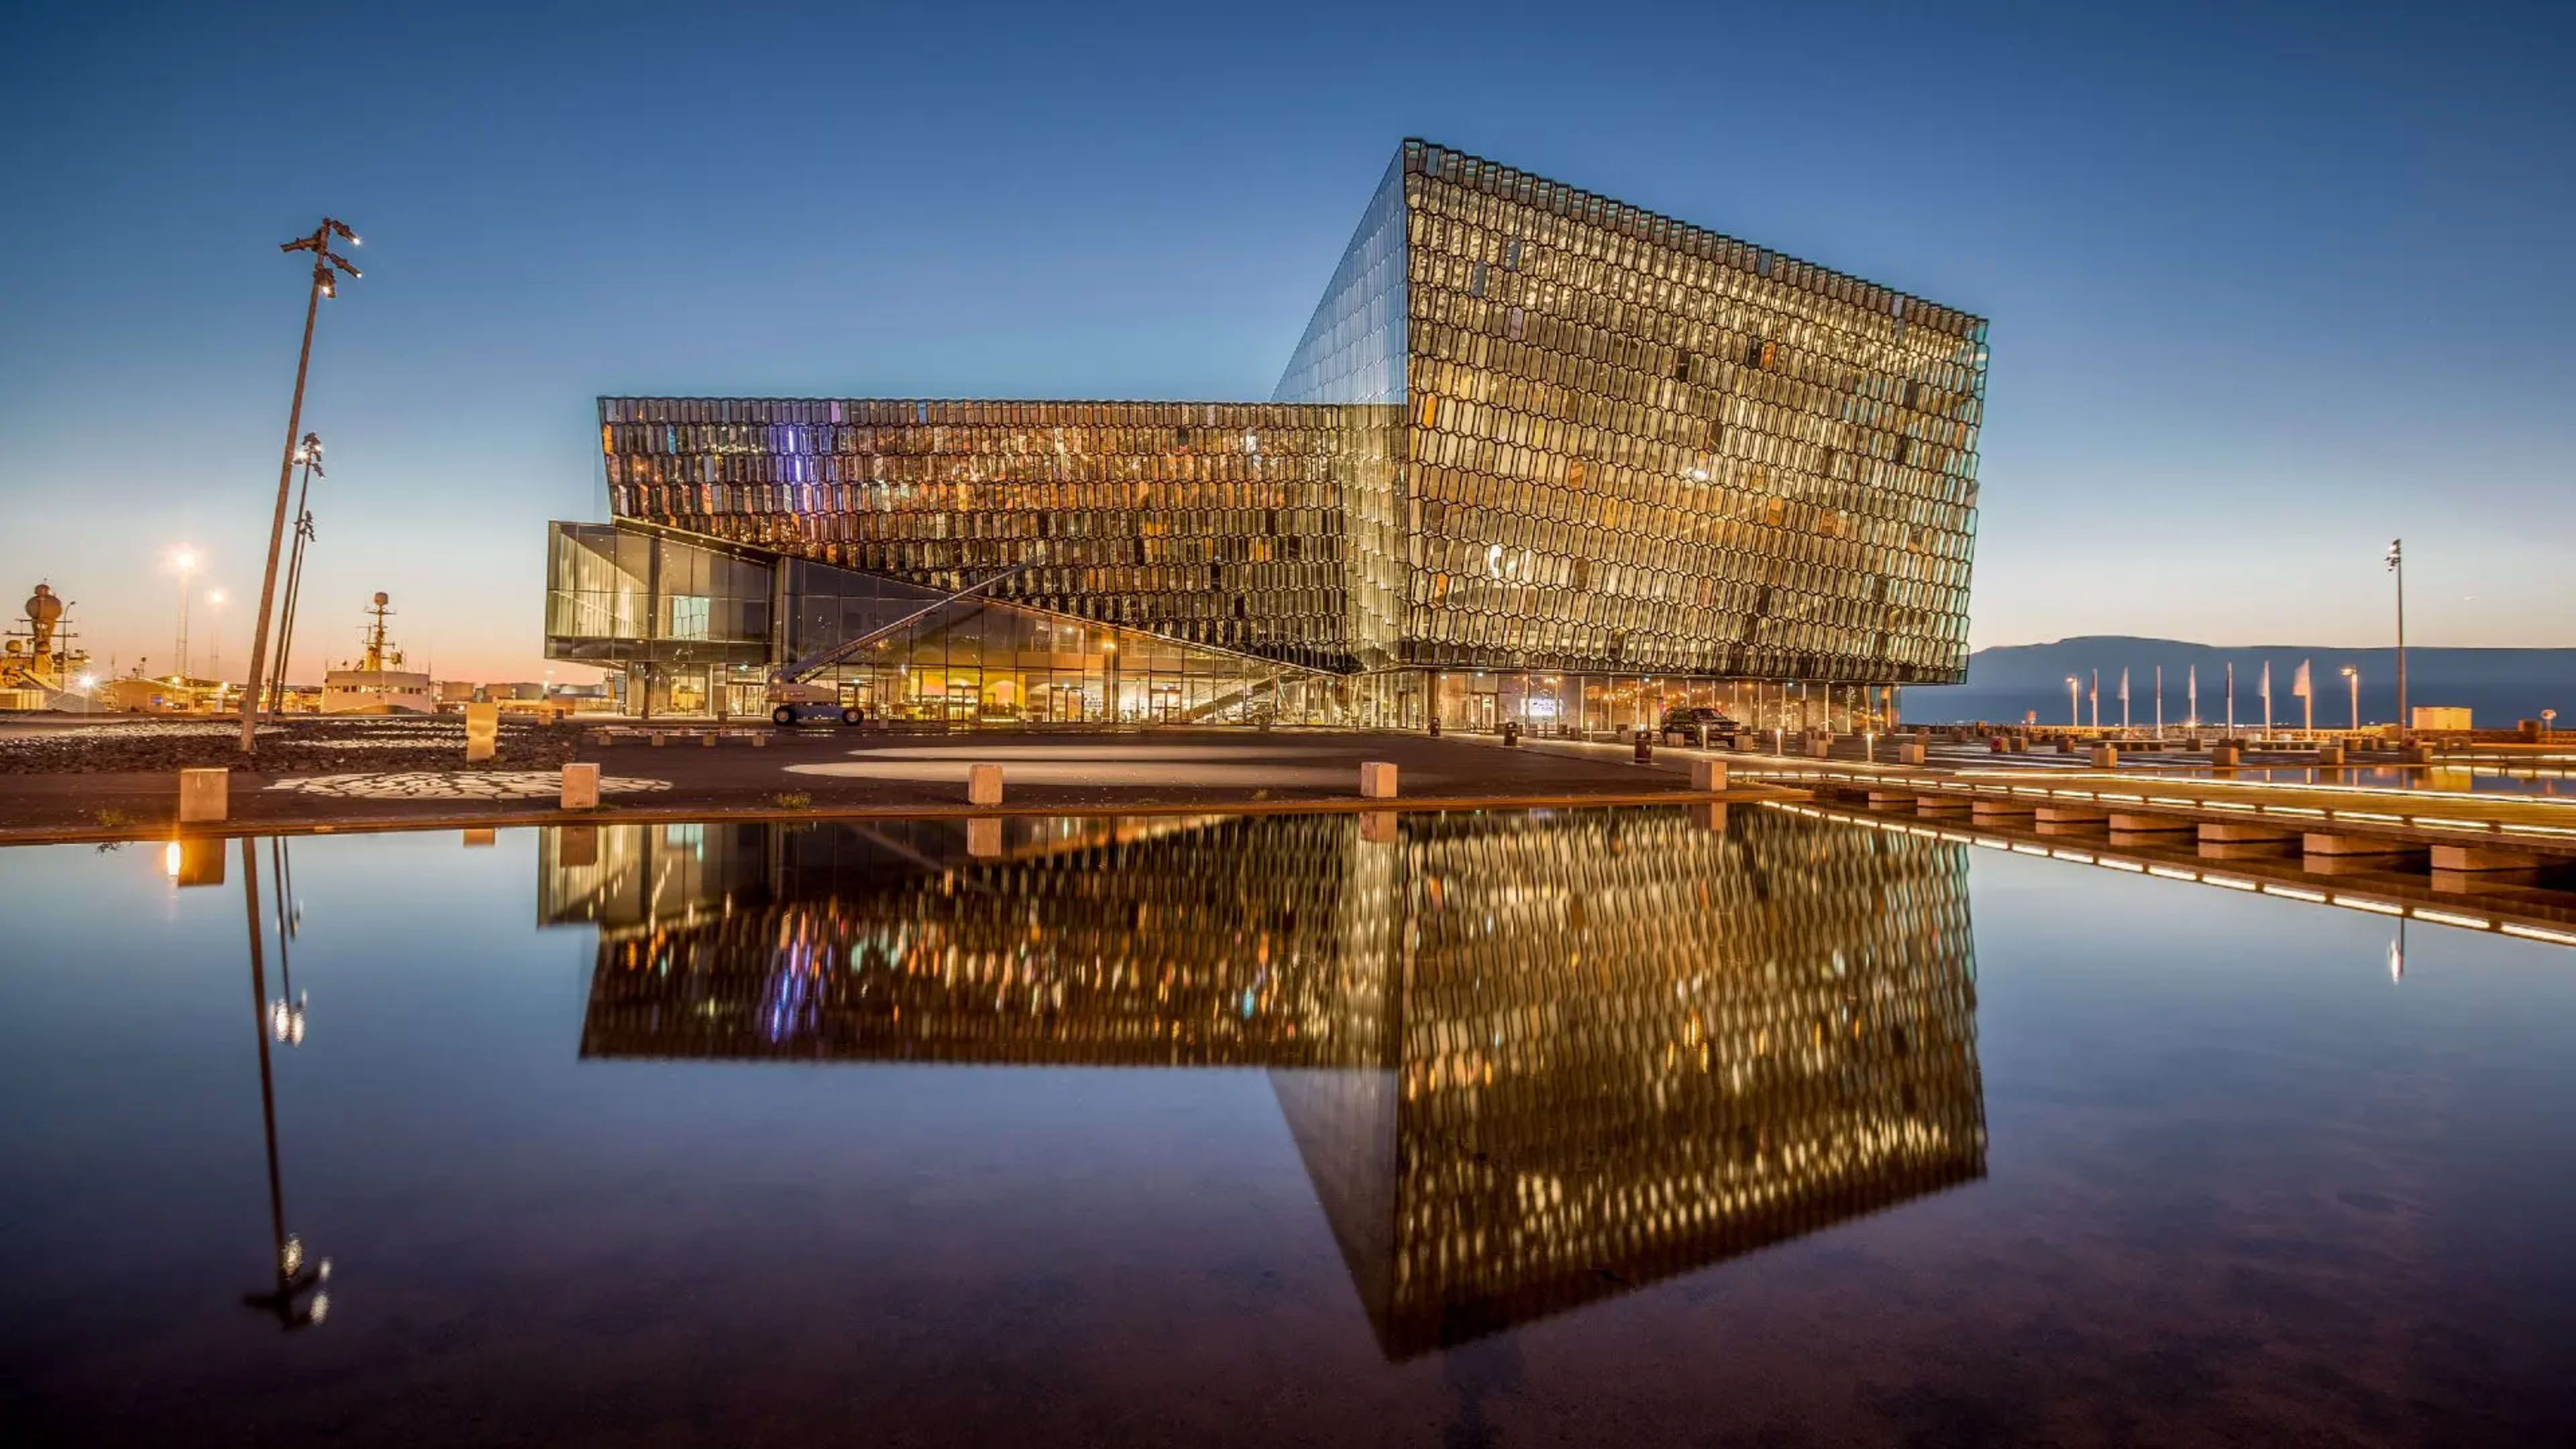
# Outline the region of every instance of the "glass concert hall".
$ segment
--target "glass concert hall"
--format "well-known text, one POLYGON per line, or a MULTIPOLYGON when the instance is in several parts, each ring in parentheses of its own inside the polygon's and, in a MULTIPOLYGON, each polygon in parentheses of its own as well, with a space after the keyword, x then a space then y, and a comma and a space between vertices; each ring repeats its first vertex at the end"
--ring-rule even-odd
POLYGON ((610 523, 550 526, 548 656, 624 671, 631 711, 757 715, 773 670, 847 642, 855 648, 817 677, 874 716, 980 723, 1261 721, 1584 731, 1630 729, 1677 705, 1715 705, 1755 728, 1886 728, 1902 685, 1963 679, 1986 353, 1984 320, 1470 155, 1407 140, 1383 177, 1269 403, 614 397, 599 402, 610 523))

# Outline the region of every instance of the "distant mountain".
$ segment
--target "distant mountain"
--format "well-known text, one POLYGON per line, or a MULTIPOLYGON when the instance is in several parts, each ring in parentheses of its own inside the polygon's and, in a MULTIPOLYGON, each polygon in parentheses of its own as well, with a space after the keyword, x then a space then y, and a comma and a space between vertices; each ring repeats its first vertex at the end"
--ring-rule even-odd
MULTIPOLYGON (((2299 662, 2312 663, 2317 726, 2345 726, 2352 716, 2343 667, 2354 666, 2361 676, 2360 703, 2363 723, 2392 721, 2396 712, 2395 650, 2289 645, 2224 648, 2176 640, 2125 636, 2086 636, 2051 643, 1990 648, 1972 653, 1967 682, 1956 686, 1910 686, 1903 692, 1903 715, 1911 722, 2019 721, 2033 710, 2041 723, 2064 723, 2068 716, 2067 675, 2078 676, 2081 696, 2099 671, 2101 719, 2107 726, 2120 720, 2119 671, 2130 671, 2130 721, 2146 725, 2156 718, 2155 670, 2163 667, 2163 718, 2169 723, 2185 718, 2187 679, 2197 669, 2200 717, 2206 722, 2226 719, 2226 666, 2235 668, 2235 719, 2241 724, 2264 718, 2258 690, 2264 663, 2272 667, 2273 721, 2294 726, 2302 719, 2302 702, 2290 692, 2299 662)), ((2480 728, 2505 728, 2554 707, 2576 729, 2576 648, 2408 648, 2408 704, 2466 706, 2480 728)), ((2084 723, 2093 720, 2089 701, 2084 703, 2084 723)))

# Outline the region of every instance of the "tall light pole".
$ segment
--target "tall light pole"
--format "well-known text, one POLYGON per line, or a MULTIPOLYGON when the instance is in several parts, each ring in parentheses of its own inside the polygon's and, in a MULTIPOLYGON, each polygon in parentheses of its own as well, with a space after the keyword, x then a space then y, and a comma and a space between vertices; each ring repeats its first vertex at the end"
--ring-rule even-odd
POLYGON ((2069 674, 2065 681, 2069 691, 2070 715, 2070 727, 2081 727, 2080 706, 2078 701, 2079 681, 2077 676, 2069 674))
POLYGON ((182 546, 170 558, 180 577, 176 634, 172 678, 185 679, 187 672, 188 640, 188 614, 193 574, 199 562, 192 549, 182 546))
POLYGON ((300 573, 308 542, 316 536, 308 504, 310 479, 323 472, 320 466, 322 447, 317 435, 307 431, 297 448, 295 457, 303 469, 296 505, 295 541, 291 551, 286 589, 281 608, 280 637, 275 678, 268 707, 270 713, 282 713, 283 695, 289 671, 296 610, 300 594, 300 573))
POLYGON ((2408 707, 2404 622, 2403 561, 2402 538, 2392 539, 2386 555, 2386 566, 2395 575, 2396 595, 2396 650, 2397 728, 2401 742, 2409 737, 2411 718, 2408 707))
POLYGON ((221 618, 220 609, 227 599, 223 589, 210 590, 206 597, 212 621, 211 627, 213 636, 210 646, 209 676, 220 684, 221 676, 220 654, 221 644, 221 618))
POLYGON ((312 234, 281 244, 282 252, 310 251, 314 256, 306 318, 281 467, 249 668, 243 692, 239 750, 246 755, 254 751, 255 724, 260 710, 269 627, 288 506, 288 492, 293 473, 314 324, 322 297, 336 295, 335 269, 354 279, 362 275, 356 267, 329 249, 334 238, 344 238, 357 245, 360 239, 348 225, 327 216, 312 234))
POLYGON ((2358 693, 2359 675, 2356 667, 2348 665, 2342 667, 2340 672, 2347 679, 2351 700, 2351 709, 2352 729, 2357 734, 2361 728, 2358 711, 2358 693))

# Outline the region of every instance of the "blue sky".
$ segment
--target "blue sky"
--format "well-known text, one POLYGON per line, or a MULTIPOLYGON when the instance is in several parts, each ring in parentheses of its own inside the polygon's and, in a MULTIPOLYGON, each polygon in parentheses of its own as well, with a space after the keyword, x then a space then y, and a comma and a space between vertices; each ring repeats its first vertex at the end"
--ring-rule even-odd
POLYGON ((227 588, 225 660, 244 656, 300 324, 302 272, 275 247, 329 211, 360 228, 367 276, 325 309, 306 421, 329 445, 304 637, 345 653, 369 591, 393 592, 405 640, 456 678, 538 674, 543 521, 604 516, 592 399, 615 392, 1265 398, 1395 142, 1417 133, 1992 317, 1974 639, 1980 646, 2110 631, 2234 642, 2376 643, 2386 631, 2385 539, 2409 537, 2411 643, 2575 645, 2569 253, 2576 112, 2562 91, 2576 36, 2567 6, 1471 6, 360 6, 10 6, 0 34, 0 594, 50 576, 102 655, 169 661, 178 543, 209 556, 198 589, 227 588))

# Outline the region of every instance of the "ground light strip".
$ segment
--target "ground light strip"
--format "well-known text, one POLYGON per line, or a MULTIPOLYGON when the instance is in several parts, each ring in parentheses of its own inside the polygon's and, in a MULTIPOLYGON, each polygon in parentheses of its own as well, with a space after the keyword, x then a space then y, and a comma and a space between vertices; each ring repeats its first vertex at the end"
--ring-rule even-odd
MULTIPOLYGON (((2207 797, 2143 796, 2059 787, 2007 784, 1974 777, 1992 772, 1957 771, 1945 779, 1906 774, 1885 769, 1867 770, 1738 766, 1735 773, 1749 780, 1836 782, 1899 788, 1933 796, 1966 793, 2147 804, 2189 809, 2238 812, 2316 820, 2405 825, 2506 836, 2519 835, 2576 836, 2576 827, 2499 819, 2479 820, 2216 799, 2207 797)), ((2361 796, 2422 798, 2422 792, 2394 791, 2372 787, 2329 785, 2280 786, 2257 782, 2208 782, 2215 790, 2294 789, 2361 796)), ((2507 806, 2576 809, 2576 803, 2515 798, 2497 802, 2507 806)))
POLYGON ((2105 869, 2270 896, 2302 903, 2344 908, 2383 916, 2406 917, 2434 924, 2507 935, 2536 942, 2576 948, 2576 933, 2495 921, 2488 918, 2343 893, 2332 893, 2167 865, 2150 865, 1964 832, 1837 813, 1810 806, 1780 801, 1759 801, 1761 808, 1897 834, 1908 834, 1966 845, 2093 866, 2105 869))

